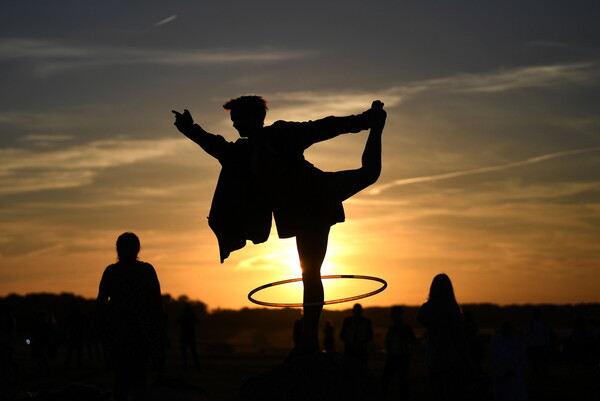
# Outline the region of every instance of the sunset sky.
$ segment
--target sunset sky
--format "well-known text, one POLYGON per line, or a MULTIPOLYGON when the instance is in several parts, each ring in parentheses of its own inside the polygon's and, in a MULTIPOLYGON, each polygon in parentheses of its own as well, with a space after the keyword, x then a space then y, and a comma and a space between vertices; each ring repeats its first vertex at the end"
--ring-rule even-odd
MULTIPOLYGON (((260 284, 300 276, 294 239, 279 240, 274 230, 267 244, 245 246, 220 265, 216 239, 206 221, 220 165, 175 129, 171 110, 189 109, 203 128, 233 141, 238 137, 221 105, 230 98, 245 94, 262 94, 270 103, 267 125, 277 120, 304 121, 329 116, 361 113, 377 98, 385 102, 388 118, 384 134, 383 172, 377 183, 345 203, 346 222, 333 226, 323 274, 364 274, 387 279, 387 291, 362 301, 364 306, 423 303, 433 276, 443 271, 452 278, 459 303, 490 302, 502 304, 600 302, 600 2, 594 1, 283 1, 26 1, 2 1, 0 15, 0 294, 63 291, 94 298, 104 267, 116 260, 115 239, 124 231, 134 231, 142 241, 141 259, 155 265, 164 293, 202 300, 211 308, 252 307, 245 295, 260 284)), ((367 133, 346 135, 314 146, 305 153, 306 158, 324 171, 358 168, 367 133)), ((376 284, 329 280, 326 298, 351 296, 372 289, 376 284)), ((295 293, 275 294, 279 301, 299 302, 295 293)))

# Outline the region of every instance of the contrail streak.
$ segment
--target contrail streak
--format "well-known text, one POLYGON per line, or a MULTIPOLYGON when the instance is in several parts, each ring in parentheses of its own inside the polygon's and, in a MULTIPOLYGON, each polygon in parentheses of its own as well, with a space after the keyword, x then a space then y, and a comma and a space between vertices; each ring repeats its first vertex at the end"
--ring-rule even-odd
POLYGON ((157 27, 168 23, 171 22, 177 18, 177 15, 173 15, 171 16, 166 18, 160 21, 153 25, 153 27, 157 27))
POLYGON ((394 187, 413 184, 417 183, 430 182, 471 175, 505 170, 507 169, 529 165, 557 158, 579 154, 583 153, 599 151, 600 147, 591 147, 593 148, 578 149, 547 154, 534 157, 524 160, 501 165, 480 168, 428 176, 418 177, 396 180, 390 183, 374 187, 368 193, 371 195, 377 195, 384 191, 394 187))

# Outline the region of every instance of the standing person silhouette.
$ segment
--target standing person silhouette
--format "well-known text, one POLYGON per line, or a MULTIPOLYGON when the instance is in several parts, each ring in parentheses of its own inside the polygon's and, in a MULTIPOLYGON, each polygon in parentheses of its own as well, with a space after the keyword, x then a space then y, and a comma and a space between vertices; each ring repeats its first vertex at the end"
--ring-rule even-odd
POLYGON ((180 345, 182 357, 184 371, 188 371, 188 365, 187 361, 188 349, 189 349, 196 368, 200 370, 200 365, 196 348, 196 333, 195 329, 199 322, 190 302, 185 302, 182 312, 178 320, 180 327, 180 345))
POLYGON ((408 400, 408 378, 411 354, 412 348, 416 345, 417 341, 411 326, 403 321, 403 308, 400 306, 393 306, 390 310, 392 324, 388 329, 385 339, 385 345, 386 355, 382 380, 383 388, 386 393, 394 376, 397 375, 399 380, 400 396, 402 400, 408 400))
POLYGON ((0 298, 0 382, 14 384, 18 379, 18 365, 14 360, 14 354, 17 336, 17 323, 16 318, 8 302, 5 298, 0 298))
POLYGON ((323 329, 324 338, 323 343, 323 351, 329 353, 335 352, 335 343, 334 332, 335 330, 330 320, 327 320, 323 329))
POLYGON ((296 347, 300 345, 302 341, 302 335, 304 323, 304 318, 301 314, 294 322, 292 334, 292 337, 295 348, 296 347))
POLYGON ((77 368, 81 369, 83 362, 83 353, 84 349, 86 332, 89 325, 89 320, 82 310, 80 305, 75 302, 73 302, 71 306, 71 311, 67 317, 63 328, 66 339, 67 351, 65 362, 65 370, 70 369, 74 354, 76 359, 77 368))
POLYGON ((221 163, 222 167, 209 214, 209 225, 215 233, 219 243, 221 262, 233 251, 244 247, 247 239, 258 245, 268 239, 273 214, 280 239, 296 237, 303 282, 304 320, 301 344, 294 349, 297 353, 318 352, 318 327, 324 296, 320 270, 326 254, 330 226, 344 220, 343 201, 375 182, 381 172, 381 137, 386 117, 382 102, 374 101, 370 109, 359 115, 343 117, 327 117, 316 121, 300 122, 277 121, 272 126, 264 126, 264 120, 268 109, 266 101, 261 96, 241 96, 225 103, 222 107, 230 112, 231 119, 241 138, 234 142, 227 142, 222 136, 209 133, 195 123, 188 109, 181 113, 173 111, 176 117, 175 127, 221 163), (355 133, 371 128, 362 157, 362 166, 355 170, 324 172, 306 161, 302 152, 313 144, 347 133, 355 133))
POLYGON ((525 377, 526 353, 526 347, 524 342, 516 336, 515 329, 512 324, 504 321, 499 332, 488 342, 488 355, 493 374, 493 382, 495 401, 527 401, 528 399, 525 377))
POLYGON ((340 332, 340 338, 344 343, 344 353, 354 358, 366 367, 368 363, 368 345, 373 339, 373 332, 371 320, 363 316, 363 309, 361 304, 358 303, 353 306, 353 312, 352 316, 346 317, 343 322, 342 328, 340 332))
POLYGON ((435 401, 457 401, 464 400, 466 396, 466 386, 469 363, 466 336, 464 330, 462 313, 455 297, 451 280, 447 275, 442 273, 435 276, 431 284, 428 301, 422 305, 417 314, 417 320, 425 327, 427 344, 426 357, 426 363, 431 382, 434 397, 435 401))
POLYGON ((96 313, 97 323, 107 355, 109 364, 114 370, 115 377, 114 400, 126 400, 130 394, 133 400, 144 400, 146 368, 150 357, 156 357, 160 348, 163 320, 162 302, 159 281, 153 266, 147 263, 139 261, 137 257, 140 249, 140 241, 135 234, 127 232, 119 236, 116 244, 118 259, 117 263, 107 266, 102 277, 96 302, 96 313))
POLYGON ((527 353, 531 363, 534 375, 538 377, 543 377, 547 375, 548 362, 551 346, 551 330, 542 317, 542 313, 541 309, 537 308, 533 311, 533 318, 528 324, 525 330, 525 342, 527 346, 527 353))

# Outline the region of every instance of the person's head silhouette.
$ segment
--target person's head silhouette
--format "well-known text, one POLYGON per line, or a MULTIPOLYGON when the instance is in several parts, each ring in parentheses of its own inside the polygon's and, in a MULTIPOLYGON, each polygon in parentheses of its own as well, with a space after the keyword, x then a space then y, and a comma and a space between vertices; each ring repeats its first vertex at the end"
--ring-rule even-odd
POLYGON ((140 250, 140 243, 139 239, 135 234, 130 232, 127 232, 120 235, 117 240, 116 244, 118 259, 121 262, 126 262, 135 261, 137 257, 140 250))
POLYGON ((359 303, 358 303, 353 306, 353 313, 355 317, 361 317, 362 315, 363 309, 361 304, 359 303))
POLYGON ((390 311, 391 315, 392 321, 395 324, 401 324, 403 321, 403 308, 400 306, 393 306, 390 311))
POLYGON ((448 275, 442 273, 435 276, 431 284, 429 294, 429 300, 438 300, 447 302, 456 303, 456 299, 455 297, 452 283, 448 275))
POLYGON ((254 95, 249 96, 243 96, 236 98, 230 100, 223 105, 223 109, 230 111, 230 114, 233 125, 236 129, 241 137, 252 137, 255 132, 263 127, 266 114, 268 108, 266 100, 260 96, 254 95))

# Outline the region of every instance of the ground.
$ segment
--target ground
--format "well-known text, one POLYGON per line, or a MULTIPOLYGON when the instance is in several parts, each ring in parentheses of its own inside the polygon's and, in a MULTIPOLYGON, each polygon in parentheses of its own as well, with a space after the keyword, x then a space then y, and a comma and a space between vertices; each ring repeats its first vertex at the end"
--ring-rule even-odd
MULTIPOLYGON (((188 372, 184 372, 177 350, 168 349, 164 380, 161 384, 154 383, 156 376, 155 372, 150 372, 151 394, 153 400, 206 400, 210 401, 233 400, 240 396, 240 389, 250 378, 263 375, 277 367, 283 362, 287 354, 287 349, 272 349, 254 353, 252 349, 232 352, 211 352, 205 351, 201 353, 201 369, 195 369, 192 364, 188 372)), ((14 358, 19 364, 20 379, 15 383, 9 384, 3 377, 0 389, 0 400, 23 399, 26 392, 49 392, 62 390, 70 383, 78 383, 97 387, 100 391, 109 392, 111 388, 112 377, 99 360, 92 363, 84 358, 83 367, 65 370, 63 366, 64 352, 60 350, 53 362, 51 374, 44 376, 37 374, 28 348, 19 346, 14 358)), ((543 378, 536 378, 529 374, 527 379, 530 401, 575 400, 594 400, 598 393, 598 377, 584 371, 581 367, 558 360, 551 364, 547 376, 543 378)), ((428 382, 422 356, 417 356, 412 364, 410 374, 410 388, 411 400, 428 400, 429 394, 428 382)), ((381 378, 384 361, 383 355, 370 355, 369 368, 374 378, 381 378)), ((398 399, 397 383, 393 383, 386 400, 398 399)), ((475 398, 479 401, 491 400, 489 392, 483 391, 475 398)), ((489 380, 482 380, 482 384, 490 383, 489 380)))

